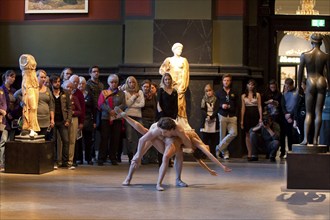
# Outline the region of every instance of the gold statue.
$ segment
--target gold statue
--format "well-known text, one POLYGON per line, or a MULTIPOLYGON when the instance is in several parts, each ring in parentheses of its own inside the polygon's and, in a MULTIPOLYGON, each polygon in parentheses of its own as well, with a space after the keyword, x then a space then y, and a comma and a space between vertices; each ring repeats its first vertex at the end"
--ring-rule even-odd
POLYGON ((167 57, 164 61, 160 67, 159 72, 162 75, 169 72, 172 77, 173 83, 173 87, 177 90, 178 94, 178 115, 177 122, 183 126, 185 130, 190 130, 192 129, 189 124, 187 118, 185 93, 189 85, 189 64, 186 58, 181 57, 183 46, 181 43, 175 43, 172 47, 172 51, 174 55, 171 57, 167 57))
POLYGON ((36 74, 36 66, 37 64, 33 56, 29 54, 23 54, 19 59, 19 63, 22 74, 22 91, 23 111, 23 120, 22 131, 30 131, 29 136, 34 137, 38 135, 35 131, 40 131, 40 129, 37 118, 37 111, 39 95, 39 85, 38 80, 36 74))

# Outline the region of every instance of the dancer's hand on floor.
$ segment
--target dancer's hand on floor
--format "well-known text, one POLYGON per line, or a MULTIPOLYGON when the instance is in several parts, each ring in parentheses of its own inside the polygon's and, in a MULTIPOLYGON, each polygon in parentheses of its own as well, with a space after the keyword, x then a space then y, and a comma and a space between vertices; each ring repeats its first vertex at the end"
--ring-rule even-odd
POLYGON ((223 170, 226 172, 231 172, 233 170, 231 169, 226 166, 224 166, 223 170))

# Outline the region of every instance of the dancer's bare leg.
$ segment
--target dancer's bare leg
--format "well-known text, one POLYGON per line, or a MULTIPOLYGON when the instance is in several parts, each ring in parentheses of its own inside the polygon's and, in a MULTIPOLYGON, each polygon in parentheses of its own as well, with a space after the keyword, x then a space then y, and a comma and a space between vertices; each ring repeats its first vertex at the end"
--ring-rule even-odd
POLYGON ((179 149, 176 150, 174 165, 176 172, 176 186, 183 187, 188 187, 188 184, 187 184, 181 180, 181 175, 183 164, 183 152, 180 146, 179 149))
POLYGON ((183 187, 188 187, 188 184, 187 184, 181 180, 181 176, 183 164, 183 152, 181 146, 182 142, 179 137, 178 139, 177 137, 175 138, 173 138, 173 143, 176 148, 176 151, 174 163, 174 167, 176 171, 176 186, 183 187))
POLYGON ((142 135, 146 134, 148 131, 148 129, 146 128, 140 123, 136 121, 127 115, 126 116, 126 112, 123 112, 117 105, 114 109, 116 113, 126 120, 127 124, 128 123, 137 131, 142 135))
POLYGON ((149 149, 152 145, 153 146, 161 153, 164 153, 165 149, 165 146, 163 142, 158 139, 156 139, 150 142, 149 140, 147 143, 144 147, 140 148, 138 148, 136 153, 132 158, 129 170, 127 177, 125 179, 122 184, 124 186, 129 186, 132 179, 134 173, 138 168, 141 162, 141 160, 144 155, 149 149))
MULTIPOLYGON (((139 167, 141 160, 143 156, 148 150, 152 145, 161 153, 164 155, 165 147, 164 143, 160 139, 156 139, 151 141, 151 145, 149 142, 142 149, 138 148, 137 151, 132 160, 128 175, 122 184, 125 186, 129 185, 135 171, 139 167)), ((176 143, 177 147, 173 145, 176 152, 176 157, 174 166, 176 170, 176 185, 183 187, 189 186, 181 180, 181 176, 183 161, 183 153, 180 146, 181 142, 176 143)), ((141 134, 143 135, 147 133, 148 129, 138 122, 128 116, 119 108, 115 106, 115 110, 117 114, 121 115, 121 117, 125 119, 129 124, 141 134)), ((158 181, 157 185, 157 189, 161 191, 164 190, 158 183, 162 184, 161 183, 165 175, 168 165, 164 168, 160 168, 160 172, 158 181)), ((173 143, 168 143, 169 146, 173 143)), ((168 160, 165 162, 168 163, 168 160)))
POLYGON ((164 191, 164 189, 162 186, 162 182, 165 176, 167 169, 169 161, 170 158, 173 157, 176 152, 176 149, 173 143, 169 145, 166 145, 164 155, 163 153, 162 163, 159 169, 159 174, 157 182, 156 189, 159 191, 164 191))

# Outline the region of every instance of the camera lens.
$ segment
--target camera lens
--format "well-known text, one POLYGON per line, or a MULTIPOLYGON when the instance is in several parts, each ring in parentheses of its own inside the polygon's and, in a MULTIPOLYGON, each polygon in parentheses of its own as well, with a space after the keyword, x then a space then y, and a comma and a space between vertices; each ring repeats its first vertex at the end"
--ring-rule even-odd
POLYGON ((268 123, 268 119, 264 119, 263 122, 264 125, 267 125, 268 123))

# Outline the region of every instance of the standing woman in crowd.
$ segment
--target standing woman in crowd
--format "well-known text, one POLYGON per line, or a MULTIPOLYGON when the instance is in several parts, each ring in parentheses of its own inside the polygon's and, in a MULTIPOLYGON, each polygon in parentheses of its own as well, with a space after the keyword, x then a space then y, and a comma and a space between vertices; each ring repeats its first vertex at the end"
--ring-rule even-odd
MULTIPOLYGON (((128 116, 141 123, 142 123, 142 113, 141 109, 145 106, 145 102, 144 95, 138 84, 138 83, 135 77, 131 76, 129 76, 126 80, 124 87, 123 87, 125 95, 126 105, 127 107, 125 111, 128 116)), ((125 124, 125 128, 127 143, 127 152, 129 160, 130 162, 133 157, 133 156, 136 152, 139 137, 141 136, 130 124, 126 123, 125 124)))
POLYGON ((63 69, 60 75, 61 80, 61 84, 62 83, 67 80, 69 80, 69 78, 73 75, 73 71, 72 68, 68 67, 67 67, 63 69))
MULTIPOLYGON (((177 119, 178 113, 178 95, 177 91, 173 88, 173 81, 171 76, 169 73, 165 73, 161 78, 160 87, 157 94, 157 104, 158 116, 161 117, 169 117, 175 120, 177 119)), ((159 166, 161 166, 162 162, 162 157, 164 156, 160 153, 159 152, 158 157, 159 166)), ((169 165, 170 167, 174 163, 170 159, 169 165)))
POLYGON ((214 95, 214 91, 211 85, 212 84, 207 84, 204 88, 204 92, 205 92, 201 102, 202 124, 200 131, 201 131, 202 135, 202 139, 204 143, 210 147, 210 152, 216 157, 215 147, 219 141, 219 122, 216 109, 219 109, 215 106, 219 106, 219 102, 217 100, 216 96, 214 95))
MULTIPOLYGON (((151 125, 155 122, 156 118, 157 106, 157 99, 155 94, 151 92, 151 81, 149 80, 144 80, 141 87, 144 94, 145 101, 145 105, 142 109, 142 122, 143 126, 149 129, 151 125)), ((142 163, 146 164, 151 163, 158 163, 158 154, 157 150, 153 147, 152 146, 144 156, 143 155, 142 163)))
POLYGON ((151 86, 150 90, 153 95, 156 96, 157 96, 158 89, 158 85, 154 82, 151 82, 151 86))
POLYGON ((247 84, 245 92, 241 97, 242 102, 241 111, 241 129, 244 129, 245 133, 245 141, 248 153, 248 160, 250 160, 252 156, 252 147, 250 139, 250 135, 249 132, 251 128, 255 127, 258 123, 262 123, 262 111, 261 98, 260 94, 256 91, 256 84, 255 80, 251 79, 250 79, 247 84))
POLYGON ((3 84, 1 87, 4 92, 6 99, 7 104, 6 125, 6 131, 9 131, 7 132, 3 132, 0 144, 0 147, 5 144, 6 140, 14 140, 14 136, 19 133, 18 126, 18 120, 22 114, 22 109, 19 104, 19 100, 14 97, 14 92, 15 94, 16 90, 13 86, 14 83, 16 78, 16 73, 12 70, 7 70, 2 76, 3 84))
POLYGON ((178 100, 178 94, 176 90, 172 87, 172 78, 170 74, 169 73, 165 73, 162 77, 159 90, 158 89, 157 98, 157 108, 160 117, 169 117, 175 120, 177 120, 176 119, 178 115, 178 103, 177 98, 178 100))
POLYGON ((39 134, 41 135, 45 135, 45 140, 50 140, 51 136, 50 135, 50 131, 54 126, 54 122, 55 102, 52 94, 49 87, 45 86, 46 76, 47 78, 47 73, 43 70, 39 70, 36 72, 39 84, 39 96, 37 112, 37 117, 40 128, 40 130, 39 134))
POLYGON ((107 80, 109 87, 107 90, 102 90, 99 96, 98 101, 98 108, 101 113, 101 123, 100 127, 101 141, 99 148, 98 161, 98 166, 103 166, 106 161, 109 152, 112 165, 118 165, 117 158, 116 158, 120 140, 120 135, 122 128, 122 119, 117 117, 117 115, 113 108, 118 107, 123 110, 125 107, 125 95, 122 91, 118 89, 119 83, 119 77, 115 74, 110 74, 107 80))
MULTIPOLYGON (((0 86, 0 137, 1 137, 3 132, 7 132, 5 129, 6 125, 6 121, 5 116, 7 113, 7 107, 6 98, 3 90, 0 86)), ((0 146, 0 172, 4 171, 4 154, 5 146, 4 144, 0 146)), ((2 138, 0 143, 4 142, 3 141, 2 138)))

